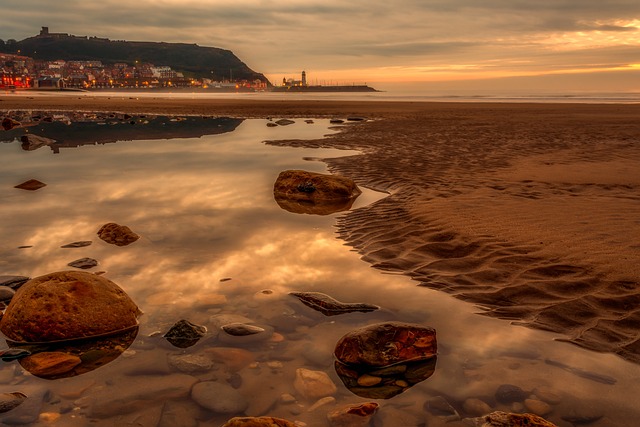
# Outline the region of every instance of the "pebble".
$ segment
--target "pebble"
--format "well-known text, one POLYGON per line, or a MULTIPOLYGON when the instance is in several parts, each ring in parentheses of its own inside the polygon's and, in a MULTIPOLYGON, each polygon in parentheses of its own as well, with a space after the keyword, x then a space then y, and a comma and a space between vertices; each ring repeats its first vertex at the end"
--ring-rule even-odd
POLYGON ((525 408, 529 411, 537 415, 542 416, 546 415, 552 411, 552 407, 548 404, 540 400, 534 399, 525 399, 524 404, 525 408))
POLYGON ((0 422, 4 425, 31 425, 37 421, 42 409, 44 402, 50 396, 49 388, 42 386, 28 386, 24 385, 20 387, 20 392, 25 394, 28 398, 24 399, 23 403, 16 407, 12 410, 1 415, 0 418, 0 422))
POLYGON ((222 325, 221 329, 228 334, 234 336, 244 336, 258 334, 266 331, 265 329, 258 326, 248 324, 240 323, 231 323, 231 324, 222 325))
POLYGON ((469 398, 464 401, 463 406, 464 411, 468 414, 472 416, 481 416, 492 412, 492 408, 488 404, 482 400, 477 398, 469 398))
POLYGON ((62 248, 77 248, 84 247, 88 246, 92 244, 92 241, 76 241, 78 242, 74 242, 60 246, 62 248))
POLYGON ((336 399, 332 396, 328 396, 318 400, 312 405, 308 408, 307 412, 312 412, 324 406, 335 403, 336 399))
POLYGON ((444 418, 448 421, 461 419, 458 413, 444 397, 440 396, 436 396, 429 399, 424 403, 423 408, 430 413, 436 416, 444 418))
POLYGON ((189 400, 190 401, 169 401, 164 404, 160 420, 157 427, 198 427, 199 423, 196 418, 203 418, 207 415, 201 414, 206 411, 194 402, 189 400))
POLYGON ((4 413, 12 410, 22 404, 27 397, 24 393, 18 392, 12 392, 10 393, 0 393, 0 413, 4 413))
POLYGON ((240 393, 227 384, 211 381, 204 381, 196 384, 192 387, 191 395, 194 401, 203 407, 216 413, 229 414, 241 413, 248 407, 249 403, 240 393))
POLYGON ((12 299, 15 294, 15 290, 9 287, 5 286, 0 286, 0 301, 7 301, 12 299))
POLYGON ((23 368, 35 376, 46 378, 54 377, 66 374, 82 363, 81 359, 77 356, 61 352, 41 352, 22 359, 21 364, 23 368))
MULTIPOLYGON (((250 367, 254 360, 255 357, 253 353, 247 350, 238 348, 224 347, 213 347, 205 350, 206 353, 211 355, 214 361, 222 363, 226 366, 229 371, 236 372, 246 367, 250 367)), ((256 363, 255 368, 259 367, 256 363)))
POLYGON ((168 358, 169 364, 181 372, 190 374, 194 373, 205 372, 211 369, 213 365, 213 361, 209 358, 200 355, 190 354, 186 354, 182 355, 170 355, 168 358))
POLYGON ((313 400, 332 395, 337 392, 337 387, 325 372, 321 371, 315 371, 303 368, 298 368, 296 371, 296 377, 294 383, 294 389, 306 399, 313 400))
POLYGON ((92 258, 88 258, 84 258, 78 259, 67 264, 67 265, 75 268, 84 269, 89 269, 94 267, 98 265, 98 261, 92 258))
POLYGON ((280 402, 283 404, 289 404, 294 403, 296 402, 296 398, 292 395, 288 393, 285 393, 280 396, 280 402))
POLYGON ((366 374, 361 375, 357 380, 357 384, 361 386, 368 387, 374 386, 379 384, 382 382, 382 378, 380 377, 370 375, 366 374))
POLYGON ((559 404, 562 400, 560 393, 556 390, 550 387, 546 386, 539 386, 534 389, 534 393, 537 398, 541 400, 550 404, 559 404))
POLYGON ((504 384, 499 386, 495 393, 495 397, 498 402, 505 404, 509 404, 515 402, 521 402, 530 395, 521 388, 517 386, 509 384, 504 384))

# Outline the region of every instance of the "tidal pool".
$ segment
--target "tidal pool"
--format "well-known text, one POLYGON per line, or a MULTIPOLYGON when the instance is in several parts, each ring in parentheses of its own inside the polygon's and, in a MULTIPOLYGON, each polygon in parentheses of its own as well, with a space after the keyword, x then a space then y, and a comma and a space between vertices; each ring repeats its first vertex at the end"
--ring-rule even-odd
MULTIPOLYGON (((597 354, 556 340, 558 336, 478 315, 479 309, 438 292, 417 286, 408 278, 374 270, 335 235, 335 219, 346 212, 324 215, 295 214, 280 208, 273 198, 273 184, 280 171, 293 168, 326 173, 325 164, 318 159, 356 154, 348 151, 276 147, 262 141, 285 139, 316 139, 337 131, 327 120, 297 120, 289 126, 266 127, 268 120, 188 117, 181 118, 55 113, 52 122, 0 132, 0 275, 37 276, 71 268, 68 263, 84 257, 98 260, 98 265, 85 271, 99 272, 122 287, 143 311, 138 331, 131 343, 121 344, 122 355, 79 375, 49 380, 30 374, 16 361, 0 362, 0 393, 23 392, 28 399, 15 409, 0 415, 0 422, 10 425, 65 425, 218 426, 235 415, 272 415, 312 426, 328 426, 327 414, 341 405, 374 401, 380 405, 371 426, 435 426, 464 424, 443 422, 448 413, 434 409, 433 399, 441 396, 461 418, 479 416, 485 409, 513 412, 540 412, 557 426, 632 426, 640 417, 637 401, 640 367, 610 354, 597 354), (340 337, 358 327, 393 319, 436 328, 439 352, 433 375, 388 399, 363 397, 346 388, 335 369, 333 349, 340 337), (322 292, 344 302, 361 302, 381 307, 376 311, 325 316, 288 293, 293 291, 322 292), (326 373, 337 388, 328 398, 305 398, 293 384, 299 367, 326 373), (162 337, 181 318, 207 328, 206 335, 194 345, 180 349, 162 337), (103 224, 111 222, 126 225, 142 237, 124 248, 105 243, 95 235, 103 224), (228 406, 211 408, 190 390, 196 382, 224 385, 219 390, 235 390, 228 406), (266 331, 252 336, 228 336, 219 326, 235 322, 256 324, 266 331), (526 396, 504 404, 495 393, 503 384, 522 388, 526 396), (25 148, 19 138, 26 133, 53 138, 57 144, 25 148), (37 191, 25 191, 13 187, 29 179, 37 179, 48 184, 37 191), (77 241, 92 241, 91 245, 74 248, 60 247, 77 241)), ((373 203, 386 195, 365 189, 351 209, 373 203)))

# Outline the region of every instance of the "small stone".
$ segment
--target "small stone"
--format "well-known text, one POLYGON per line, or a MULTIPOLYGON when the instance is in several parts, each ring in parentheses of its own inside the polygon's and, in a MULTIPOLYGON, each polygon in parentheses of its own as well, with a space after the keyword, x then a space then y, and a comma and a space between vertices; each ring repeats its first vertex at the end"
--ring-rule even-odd
POLYGON ((0 413, 2 413, 10 411, 22 404, 27 397, 26 395, 20 392, 11 392, 9 393, 0 393, 0 413))
POLYGON ((281 119, 274 122, 276 123, 276 124, 281 126, 285 126, 290 125, 295 123, 295 121, 288 119, 281 119))
POLYGON ((183 354, 179 355, 170 355, 168 358, 169 364, 178 370, 185 373, 190 374, 201 372, 205 372, 211 369, 213 362, 208 358, 203 356, 192 354, 183 354))
POLYGON ((330 412, 327 415, 331 427, 364 427, 369 425, 371 419, 378 409, 378 404, 374 402, 366 402, 368 403, 347 405, 330 412))
POLYGON ((580 424, 580 425, 592 423, 602 418, 604 415, 601 410, 592 406, 582 406, 570 409, 568 412, 561 415, 561 419, 569 422, 575 424, 580 424))
POLYGON ((88 258, 84 258, 78 259, 67 264, 67 265, 75 268, 84 269, 89 269, 97 266, 98 265, 98 261, 92 258, 88 258))
POLYGON ((307 412, 312 412, 324 406, 335 403, 336 399, 332 396, 328 396, 322 398, 318 400, 312 405, 308 408, 307 412))
POLYGON ((464 411, 468 414, 475 417, 484 415, 492 412, 492 408, 485 402, 479 399, 475 398, 469 398, 464 401, 463 406, 464 411))
POLYGON ((271 417, 234 417, 225 423, 222 427, 301 427, 296 424, 287 420, 279 418, 271 417))
POLYGON ((26 134, 21 136, 21 148, 26 151, 33 151, 42 147, 46 146, 50 146, 56 143, 56 141, 52 139, 32 134, 26 134))
POLYGON ((15 294, 15 290, 9 287, 5 286, 0 286, 0 301, 6 302, 12 299, 15 294))
POLYGON ((241 323, 233 323, 222 326, 221 329, 228 334, 234 336, 244 336, 258 334, 266 331, 265 329, 254 325, 245 324, 241 323))
POLYGON ((14 128, 22 126, 21 125, 21 123, 9 117, 5 117, 2 121, 1 123, 2 127, 5 131, 8 131, 14 128))
POLYGON ((377 385, 381 383, 383 378, 366 374, 361 375, 357 380, 357 384, 360 386, 369 387, 377 385))
POLYGON ((119 246, 126 246, 138 240, 140 236, 133 232, 129 227, 116 224, 117 223, 107 223, 100 228, 97 233, 100 238, 105 242, 119 246))
POLYGON ((280 402, 284 404, 289 404, 294 403, 296 402, 296 398, 292 395, 288 393, 285 393, 280 396, 280 402))
POLYGON ((296 371, 296 377, 294 383, 294 388, 306 399, 313 400, 332 395, 337 392, 337 387, 325 372, 321 371, 315 371, 303 368, 298 368, 296 371))
POLYGON ((536 415, 530 414, 518 414, 497 411, 482 417, 474 419, 468 419, 473 421, 477 427, 515 427, 519 426, 536 427, 557 427, 556 425, 536 415))
POLYGON ((25 276, 18 276, 4 275, 0 277, 0 286, 8 287, 16 290, 30 279, 29 277, 25 276))
POLYGON ((211 381, 204 381, 198 383, 193 386, 191 393, 193 400, 203 407, 216 413, 229 414, 242 413, 248 406, 248 402, 240 393, 227 384, 211 381))
POLYGON ((45 378, 51 378, 68 373, 82 363, 81 359, 75 355, 59 352, 41 352, 24 358, 20 360, 21 366, 35 376, 45 378))
POLYGON ((238 348, 224 347, 213 347, 205 350, 206 353, 211 355, 214 361, 217 362, 223 363, 229 371, 236 372, 251 365, 255 357, 253 353, 247 350, 238 348))
POLYGON ((536 397, 545 402, 551 404, 559 404, 562 400, 562 398, 558 391, 550 387, 546 386, 539 386, 534 389, 534 393, 536 397))
POLYGON ((530 395, 521 388, 517 386, 509 384, 504 384, 499 386, 495 393, 495 397, 498 402, 505 404, 509 404, 515 402, 521 402, 530 395))
POLYGON ((525 399, 524 404, 527 410, 537 415, 542 416, 546 415, 552 411, 552 407, 548 404, 540 400, 534 399, 525 399))
POLYGON ((423 406, 424 409, 433 415, 443 419, 446 421, 453 421, 461 419, 458 413, 444 397, 440 396, 435 396, 435 397, 428 399, 423 406))
POLYGON ((181 348, 186 348, 195 345, 206 333, 206 327, 194 324, 182 318, 180 321, 176 322, 164 336, 167 340, 169 342, 176 347, 181 348))
POLYGON ((24 182, 18 185, 14 186, 14 188, 26 190, 30 191, 34 191, 44 187, 46 186, 46 184, 42 182, 35 179, 31 179, 29 180, 24 182))
POLYGON ((77 248, 84 247, 88 246, 92 244, 92 241, 76 241, 78 242, 74 242, 60 246, 62 248, 77 248))

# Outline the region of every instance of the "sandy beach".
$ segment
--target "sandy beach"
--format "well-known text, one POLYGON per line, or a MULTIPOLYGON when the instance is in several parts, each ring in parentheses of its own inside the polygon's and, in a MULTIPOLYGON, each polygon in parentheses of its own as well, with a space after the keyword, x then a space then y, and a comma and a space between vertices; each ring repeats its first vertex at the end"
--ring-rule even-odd
POLYGON ((181 114, 241 117, 367 117, 368 122, 348 122, 340 133, 315 141, 274 141, 273 144, 317 146, 360 150, 363 154, 326 160, 332 172, 353 178, 361 186, 389 192, 389 196, 372 205, 339 216, 338 234, 376 268, 408 275, 420 285, 438 289, 481 307, 486 315, 503 318, 521 325, 558 332, 571 342, 593 350, 616 353, 628 360, 640 363, 640 105, 453 103, 267 100, 253 99, 188 99, 138 98, 130 94, 111 98, 86 95, 34 96, 0 95, 0 111, 23 110, 106 111, 153 114, 181 114))

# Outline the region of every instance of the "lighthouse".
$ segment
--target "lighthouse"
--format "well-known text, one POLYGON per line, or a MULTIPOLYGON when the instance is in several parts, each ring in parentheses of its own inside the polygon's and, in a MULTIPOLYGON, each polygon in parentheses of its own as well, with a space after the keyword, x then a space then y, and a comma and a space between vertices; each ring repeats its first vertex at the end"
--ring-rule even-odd
POLYGON ((306 72, 304 71, 302 71, 301 78, 301 85, 303 86, 307 86, 306 76, 306 72))

